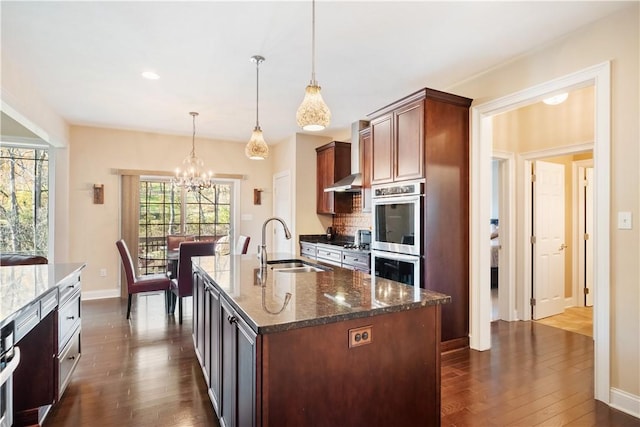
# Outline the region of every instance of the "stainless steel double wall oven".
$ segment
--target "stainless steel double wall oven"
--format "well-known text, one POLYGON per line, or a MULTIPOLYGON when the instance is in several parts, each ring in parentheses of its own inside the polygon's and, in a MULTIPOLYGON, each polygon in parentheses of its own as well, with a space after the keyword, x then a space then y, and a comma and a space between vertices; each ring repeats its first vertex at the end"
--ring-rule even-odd
POLYGON ((422 233, 424 196, 424 180, 372 186, 372 240, 371 245, 372 251, 372 275, 397 281, 410 285, 421 287, 423 262, 422 255, 422 233))

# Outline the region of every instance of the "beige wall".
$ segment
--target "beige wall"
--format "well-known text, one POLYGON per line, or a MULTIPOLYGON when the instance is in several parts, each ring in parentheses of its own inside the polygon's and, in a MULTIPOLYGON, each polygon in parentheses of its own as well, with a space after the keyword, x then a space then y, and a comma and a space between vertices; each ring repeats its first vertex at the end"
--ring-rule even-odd
POLYGON ((287 170, 291 170, 291 179, 293 192, 291 200, 293 209, 293 222, 291 226, 294 240, 294 252, 299 254, 299 247, 298 243, 300 234, 322 234, 331 223, 332 219, 331 215, 317 215, 316 210, 316 177, 317 169, 315 148, 332 141, 335 138, 315 135, 297 134, 273 147, 272 153, 274 174, 287 170))
POLYGON ((553 106, 538 102, 522 108, 497 115, 493 119, 494 149, 518 153, 537 151, 562 146, 586 143, 592 143, 594 139, 594 94, 593 85, 588 87, 572 91, 569 97, 564 103, 553 106))
POLYGON ((21 69, 19 65, 14 63, 11 59, 3 55, 1 64, 2 76, 1 82, 2 108, 10 111, 9 115, 38 136, 55 147, 65 147, 68 143, 68 124, 47 105, 31 83, 25 79, 26 74, 21 69), (18 117, 13 117, 14 113, 18 117))
MULTIPOLYGON (((70 225, 69 239, 70 260, 87 262, 87 266, 83 274, 83 292, 97 296, 118 288, 118 274, 120 267, 120 260, 115 249, 115 241, 120 238, 120 177, 113 170, 120 169, 174 171, 191 149, 191 137, 173 136, 149 133, 86 127, 72 126, 70 135, 69 190, 69 207, 68 214, 70 225), (92 188, 94 183, 102 183, 105 187, 105 202, 101 206, 92 203, 92 188), (100 277, 98 273, 101 268, 107 269, 107 277, 100 277)), ((247 175, 240 183, 240 213, 252 219, 240 221, 237 233, 250 236, 252 242, 259 242, 262 221, 272 214, 272 197, 263 197, 261 205, 253 205, 253 188, 271 188, 272 176, 271 161, 252 161, 245 157, 243 143, 216 141, 196 138, 196 153, 205 163, 205 167, 219 173, 247 175)))
POLYGON ((615 223, 618 211, 631 211, 634 218, 639 218, 640 204, 639 143, 640 139, 639 122, 640 65, 639 3, 634 2, 626 9, 510 63, 447 89, 455 93, 473 98, 476 105, 564 76, 606 61, 611 61, 611 217, 611 275, 610 279, 611 299, 610 309, 611 325, 611 387, 621 390, 638 398, 640 394, 640 335, 638 331, 640 323, 640 226, 637 220, 632 230, 618 230, 615 223))

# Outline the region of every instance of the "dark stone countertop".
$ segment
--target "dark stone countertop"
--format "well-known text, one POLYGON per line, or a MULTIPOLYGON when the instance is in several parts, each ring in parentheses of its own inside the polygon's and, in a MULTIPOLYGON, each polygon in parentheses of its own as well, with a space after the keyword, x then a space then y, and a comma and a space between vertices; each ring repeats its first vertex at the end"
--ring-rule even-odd
POLYGON ((342 247, 346 244, 352 244, 354 241, 354 236, 339 235, 330 240, 323 234, 319 235, 299 235, 299 242, 305 242, 317 244, 318 243, 325 244, 342 247))
POLYGON ((255 255, 232 255, 193 258, 194 265, 206 275, 223 293, 225 298, 257 334, 265 334, 371 316, 421 308, 426 306, 449 303, 452 297, 359 272, 327 265, 315 260, 283 254, 269 254, 269 260, 288 259, 302 259, 312 264, 324 266, 332 270, 323 272, 289 273, 274 271, 271 265, 267 268, 266 279, 261 282, 259 275, 259 264, 255 255), (290 299, 286 303, 286 294, 290 294, 290 299))
POLYGON ((66 263, 64 264, 43 264, 0 267, 0 326, 9 322, 14 318, 26 307, 55 288, 68 277, 85 267, 85 263, 66 263))

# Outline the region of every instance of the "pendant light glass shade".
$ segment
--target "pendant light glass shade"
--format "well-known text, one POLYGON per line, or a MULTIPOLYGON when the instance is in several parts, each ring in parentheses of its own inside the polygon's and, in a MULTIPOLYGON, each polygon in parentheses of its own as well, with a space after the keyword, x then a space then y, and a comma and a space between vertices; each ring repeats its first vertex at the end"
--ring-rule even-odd
POLYGON ((178 187, 184 188, 188 191, 199 191, 205 188, 209 188, 213 186, 213 171, 204 172, 204 162, 195 155, 195 119, 199 114, 196 112, 189 112, 193 119, 193 124, 192 147, 190 154, 183 160, 182 168, 177 168, 175 177, 172 180, 172 184, 178 187))
POLYGON ((308 131, 319 131, 330 125, 331 113, 328 107, 324 101, 321 94, 321 88, 315 78, 315 0, 312 0, 312 69, 311 80, 305 91, 305 95, 303 100, 296 113, 296 119, 299 126, 308 131))
POLYGON ((254 128, 250 139, 245 148, 245 154, 249 159, 256 160, 262 160, 267 158, 269 153, 269 149, 264 139, 262 131, 259 125, 259 65, 266 59, 259 55, 253 55, 250 60, 256 64, 256 124, 254 128))
POLYGON ((257 126, 253 131, 250 139, 248 143, 245 148, 245 153, 248 158, 254 160, 262 160, 268 157, 269 151, 268 146, 263 138, 263 134, 261 128, 257 126))
POLYGON ((313 82, 312 82, 306 87, 304 98, 302 103, 297 110, 296 119, 299 126, 308 131, 318 131, 322 130, 330 124, 331 113, 324 101, 321 94, 321 87, 313 82))

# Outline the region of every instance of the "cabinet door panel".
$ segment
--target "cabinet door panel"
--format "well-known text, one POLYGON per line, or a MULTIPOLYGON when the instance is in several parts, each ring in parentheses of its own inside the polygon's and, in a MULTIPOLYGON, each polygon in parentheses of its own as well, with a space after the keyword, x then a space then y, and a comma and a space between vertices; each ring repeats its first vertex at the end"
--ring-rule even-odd
POLYGON ((237 332, 237 389, 237 426, 251 426, 255 425, 255 404, 256 400, 255 396, 256 378, 256 336, 244 322, 239 321, 237 332))
POLYGON ((424 112, 423 101, 419 101, 408 105, 395 113, 396 155, 396 161, 395 180, 403 180, 414 179, 423 177, 424 135, 424 112))
POLYGON ((391 182, 393 178, 393 164, 392 137, 392 115, 390 114, 376 120, 371 123, 372 153, 373 164, 372 165, 372 184, 391 182))
POLYGON ((220 318, 221 330, 221 338, 219 342, 221 346, 221 368, 222 378, 221 409, 219 415, 225 426, 234 426, 235 390, 235 365, 234 361, 235 351, 235 338, 236 328, 235 324, 230 321, 233 315, 232 309, 226 305, 222 300, 221 303, 220 318))
POLYGON ((333 193, 328 193, 324 192, 324 189, 333 183, 334 169, 334 161, 333 157, 334 153, 334 149, 328 149, 317 152, 317 213, 334 213, 334 203, 333 193))
POLYGON ((209 312, 207 313, 210 326, 210 342, 207 347, 209 351, 209 386, 211 391, 214 410, 219 414, 221 395, 221 371, 220 367, 221 359, 220 344, 219 346, 220 338, 221 317, 220 312, 220 296, 218 291, 214 287, 208 288, 207 297, 209 301, 209 312))
POLYGON ((371 212, 371 191, 372 169, 372 142, 370 129, 366 129, 360 132, 360 169, 362 176, 362 190, 361 194, 362 200, 362 212, 371 212))
POLYGON ((196 351, 197 351, 202 363, 204 363, 204 345, 205 337, 204 324, 205 320, 204 313, 205 304, 204 289, 205 284, 201 275, 197 274, 193 276, 196 281, 198 293, 197 297, 194 301, 194 318, 196 318, 198 327, 194 330, 196 334, 196 351))

